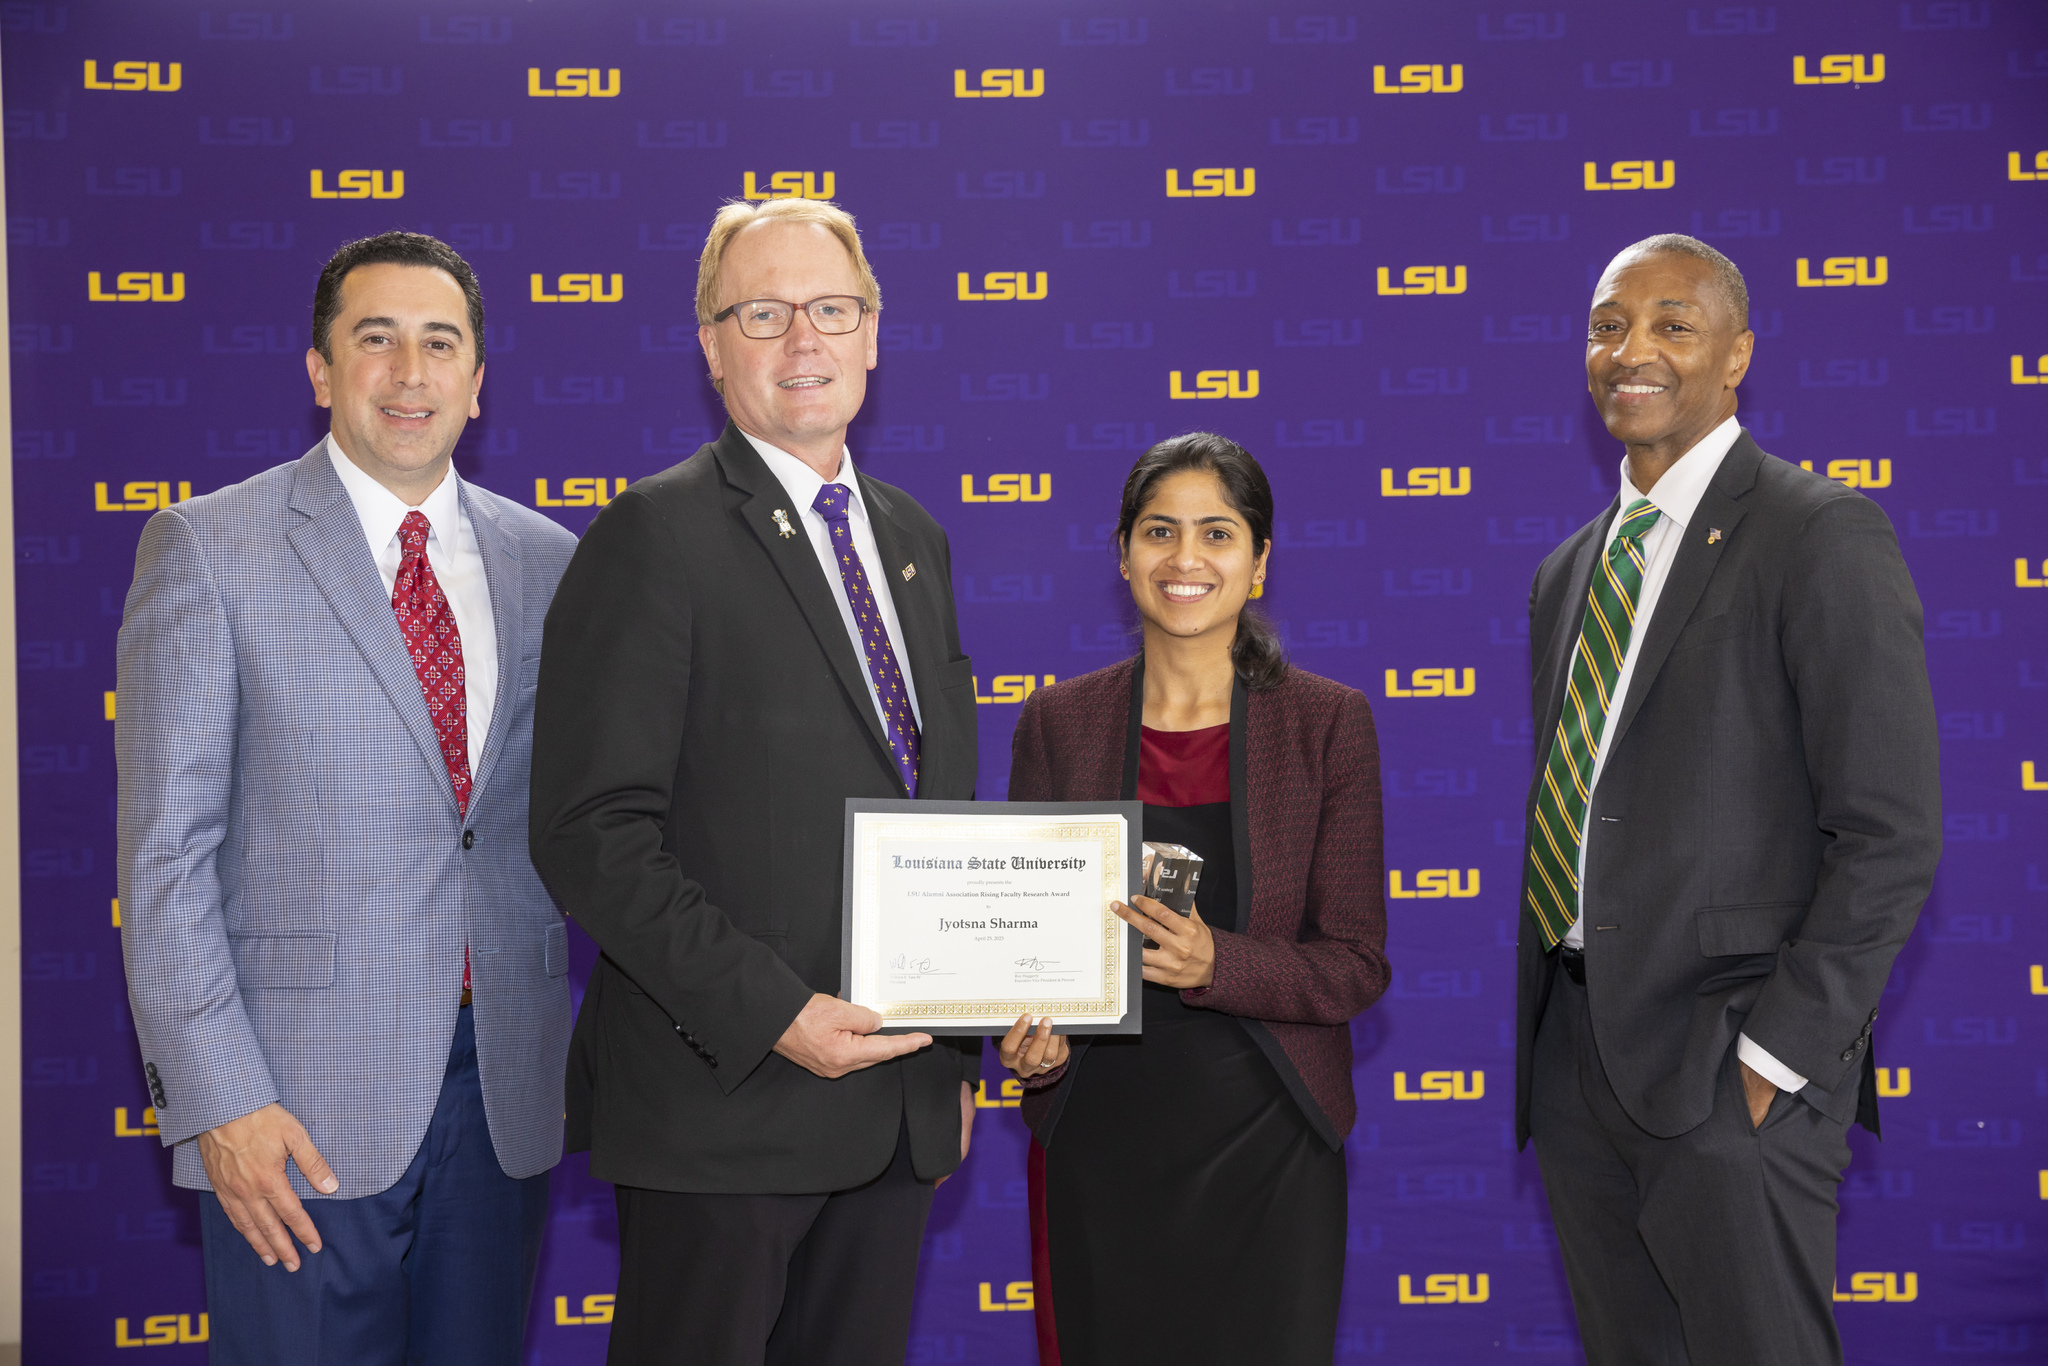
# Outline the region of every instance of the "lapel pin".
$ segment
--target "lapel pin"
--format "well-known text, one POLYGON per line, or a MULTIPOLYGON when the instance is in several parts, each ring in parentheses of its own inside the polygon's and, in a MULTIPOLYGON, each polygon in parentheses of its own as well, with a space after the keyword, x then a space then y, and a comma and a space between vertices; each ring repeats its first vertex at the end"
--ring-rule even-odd
POLYGON ((786 539, 795 536, 794 529, 789 521, 787 510, 778 508, 770 515, 777 526, 782 537, 786 539))
POLYGON ((916 568, 914 563, 907 563, 903 568, 901 572, 903 578, 906 582, 914 578, 916 574, 916 568))
POLYGON ((1715 544, 1723 539, 1723 531, 1719 528, 1710 528, 1709 534, 1707 538, 1707 545, 1715 544))

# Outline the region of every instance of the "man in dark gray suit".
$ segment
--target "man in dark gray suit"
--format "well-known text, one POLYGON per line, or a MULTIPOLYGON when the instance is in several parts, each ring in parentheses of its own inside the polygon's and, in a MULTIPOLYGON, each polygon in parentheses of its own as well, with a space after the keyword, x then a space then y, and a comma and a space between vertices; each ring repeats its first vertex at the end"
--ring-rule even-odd
POLYGON ((1517 1140, 1534 1137, 1589 1363, 1806 1366, 1842 1360, 1832 1312, 1836 1202, 1850 1120, 1878 1130, 1870 1030, 1889 971, 1927 896, 1940 848, 1936 726, 1922 648, 1920 605, 1886 514, 1860 493, 1763 453, 1736 422, 1736 394, 1754 348, 1741 272, 1706 243, 1674 234, 1640 241, 1614 258, 1595 290, 1587 344, 1587 383, 1610 433, 1626 445, 1619 498, 1544 561, 1531 588, 1531 629, 1539 769, 1531 788, 1518 952, 1517 1140))

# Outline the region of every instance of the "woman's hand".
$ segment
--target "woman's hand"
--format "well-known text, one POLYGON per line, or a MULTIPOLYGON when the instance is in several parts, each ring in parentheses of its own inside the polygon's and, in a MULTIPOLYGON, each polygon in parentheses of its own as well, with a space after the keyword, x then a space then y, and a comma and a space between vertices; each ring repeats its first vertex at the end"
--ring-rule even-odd
POLYGON ((1034 1031, 1028 1013, 1019 1018, 998 1045, 999 1060, 1018 1077, 1027 1081, 1058 1068, 1069 1059, 1069 1044, 1066 1037, 1053 1035, 1049 1016, 1034 1031))
POLYGON ((1135 896, 1131 905, 1112 903, 1112 911, 1161 946, 1142 950, 1142 980, 1184 990, 1206 987, 1212 984, 1215 953, 1213 935, 1194 906, 1185 918, 1151 897, 1135 896))

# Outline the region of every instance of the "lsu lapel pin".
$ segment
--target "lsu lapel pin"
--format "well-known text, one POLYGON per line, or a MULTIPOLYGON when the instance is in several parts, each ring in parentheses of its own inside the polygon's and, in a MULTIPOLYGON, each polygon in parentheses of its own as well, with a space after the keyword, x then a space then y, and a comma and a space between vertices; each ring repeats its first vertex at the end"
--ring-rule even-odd
POLYGON ((777 526, 782 537, 786 539, 794 536, 795 532, 789 521, 787 510, 778 508, 770 516, 777 526))
POLYGON ((1709 534, 1707 538, 1707 545, 1715 544, 1723 539, 1723 531, 1719 528, 1710 528, 1709 534))
POLYGON ((907 563, 901 571, 902 577, 906 582, 914 578, 916 574, 916 568, 914 563, 907 563))

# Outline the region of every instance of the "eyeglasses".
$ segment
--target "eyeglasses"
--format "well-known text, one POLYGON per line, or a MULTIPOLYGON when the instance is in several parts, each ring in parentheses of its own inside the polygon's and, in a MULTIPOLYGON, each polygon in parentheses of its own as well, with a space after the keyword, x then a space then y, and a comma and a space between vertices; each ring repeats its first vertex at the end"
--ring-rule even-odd
POLYGON ((712 320, 715 324, 735 315, 744 336, 756 339, 774 339, 783 336, 790 329, 799 306, 809 317, 812 325, 821 334, 835 335, 852 332, 858 328, 868 307, 864 299, 857 296, 834 295, 820 297, 799 305, 776 299, 757 299, 742 301, 717 313, 712 320))

